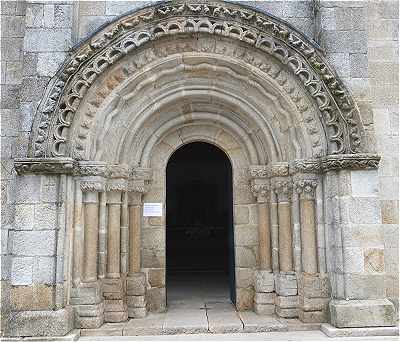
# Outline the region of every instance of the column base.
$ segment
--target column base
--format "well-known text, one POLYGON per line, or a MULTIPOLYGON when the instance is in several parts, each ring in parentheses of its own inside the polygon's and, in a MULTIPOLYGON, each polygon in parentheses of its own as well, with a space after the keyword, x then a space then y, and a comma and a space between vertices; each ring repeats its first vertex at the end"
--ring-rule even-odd
POLYGON ((132 275, 129 275, 127 279, 127 293, 128 313, 129 318, 142 318, 147 315, 146 302, 146 274, 139 272, 132 275))
POLYGON ((105 278, 103 284, 104 308, 104 322, 111 322, 113 323, 126 321, 128 318, 128 313, 126 300, 125 295, 125 290, 124 281, 120 278, 105 278))
POLYGON ((356 337, 379 336, 399 336, 399 327, 381 327, 345 328, 337 328, 327 323, 322 323, 320 329, 323 333, 329 337, 356 337))
POLYGON ((329 287, 329 278, 324 274, 314 274, 302 273, 299 277, 298 287, 299 297, 299 319, 305 323, 317 323, 328 322, 328 308, 330 292, 329 287))
POLYGON ((372 299, 370 300, 331 300, 329 306, 331 321, 330 323, 337 328, 350 328, 373 327, 395 326, 396 318, 395 310, 393 304, 387 299, 372 299))
POLYGON ((37 336, 63 336, 70 332, 73 329, 74 315, 72 307, 69 306, 62 309, 53 311, 52 310, 40 311, 26 311, 12 312, 10 315, 10 323, 9 321, 10 329, 10 336, 14 337, 37 336))
POLYGON ((104 322, 104 303, 89 305, 77 305, 74 307, 76 311, 76 315, 75 317, 76 321, 75 323, 75 327, 83 329, 95 329, 100 327, 104 322))

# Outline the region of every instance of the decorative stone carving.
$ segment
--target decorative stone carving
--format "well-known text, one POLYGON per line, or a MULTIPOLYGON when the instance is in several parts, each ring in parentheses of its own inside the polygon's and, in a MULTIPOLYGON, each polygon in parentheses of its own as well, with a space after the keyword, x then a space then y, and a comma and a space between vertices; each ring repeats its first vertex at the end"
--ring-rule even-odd
POLYGON ((294 181, 294 184, 295 190, 302 198, 313 199, 315 198, 315 190, 318 184, 317 180, 315 179, 299 179, 294 181))
POLYGON ((320 173, 321 171, 321 160, 319 159, 298 159, 292 161, 289 166, 290 172, 290 174, 301 173, 320 173))
POLYGON ((20 159, 14 159, 14 166, 16 170, 19 175, 31 173, 52 174, 72 174, 76 166, 76 162, 71 158, 22 158, 20 159))
MULTIPOLYGON (((298 77, 319 107, 326 126, 329 126, 329 141, 337 147, 331 149, 331 153, 355 153, 361 148, 361 140, 359 129, 359 114, 353 100, 334 71, 329 66, 316 45, 308 41, 300 34, 277 19, 249 9, 244 10, 239 6, 232 4, 212 2, 196 4, 182 2, 171 4, 158 4, 149 9, 144 9, 124 17, 111 24, 87 44, 83 44, 72 56, 64 68, 52 82, 40 107, 34 127, 30 153, 33 157, 56 156, 64 156, 70 150, 64 146, 69 140, 68 130, 81 100, 98 75, 126 54, 150 41, 169 35, 199 32, 207 32, 211 34, 227 36, 239 40, 275 57, 298 77)), ((91 121, 81 124, 83 129, 90 129, 91 121)), ((77 145, 77 149, 84 148, 77 145)))
POLYGON ((330 155, 325 157, 321 159, 322 168, 324 172, 340 169, 375 169, 379 166, 380 156, 372 154, 356 154, 352 155, 347 153, 346 155, 330 155))
POLYGON ((273 181, 273 189, 277 196, 278 196, 278 200, 279 202, 286 201, 290 200, 291 196, 292 189, 292 185, 291 181, 287 178, 277 178, 277 179, 273 181))
POLYGON ((80 162, 79 162, 78 166, 75 170, 75 175, 84 176, 97 176, 106 177, 107 164, 103 162, 93 161, 82 161, 80 162))
POLYGON ((105 190, 105 185, 104 181, 96 180, 81 180, 80 183, 81 190, 84 192, 104 192, 105 190))
POLYGON ((277 163, 271 164, 268 166, 269 174, 270 177, 284 177, 289 175, 289 166, 287 162, 280 162, 282 163, 277 163))
POLYGON ((251 165, 249 168, 249 174, 250 178, 265 178, 270 177, 268 166, 264 165, 251 165))

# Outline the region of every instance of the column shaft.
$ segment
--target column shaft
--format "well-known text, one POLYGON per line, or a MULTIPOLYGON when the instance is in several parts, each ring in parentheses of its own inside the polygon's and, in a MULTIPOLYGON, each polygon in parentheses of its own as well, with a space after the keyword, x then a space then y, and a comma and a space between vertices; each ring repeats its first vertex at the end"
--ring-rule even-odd
POLYGON ((271 227, 269 213, 269 207, 268 203, 264 202, 265 203, 258 203, 259 225, 258 223, 259 229, 259 243, 260 265, 260 270, 271 270, 271 227))
POLYGON ((302 257, 303 271, 307 273, 318 273, 317 254, 317 246, 315 218, 315 204, 314 200, 308 199, 301 199, 300 202, 301 229, 302 251, 302 257))
POLYGON ((84 256, 85 254, 84 263, 84 282, 92 282, 97 281, 97 263, 98 241, 98 230, 99 216, 98 193, 94 192, 85 193, 85 203, 84 208, 85 226, 84 249, 84 256))
POLYGON ((98 261, 99 267, 98 273, 99 278, 104 278, 106 273, 106 262, 107 240, 107 213, 106 196, 106 192, 100 192, 100 199, 99 222, 99 263, 98 261))
POLYGON ((141 258, 141 238, 140 215, 140 205, 130 205, 129 208, 129 275, 132 275, 137 272, 140 272, 141 258))
POLYGON ((82 192, 80 186, 80 182, 76 180, 75 185, 74 212, 73 228, 74 232, 73 255, 73 283, 76 288, 79 284, 82 276, 83 266, 82 267, 83 259, 83 254, 84 248, 83 244, 84 240, 83 227, 83 222, 82 199, 82 192))
POLYGON ((108 234, 107 257, 107 278, 120 278, 120 236, 121 214, 121 193, 117 192, 112 192, 113 201, 108 203, 108 234))
POLYGON ((279 258, 280 270, 283 272, 288 272, 293 271, 293 259, 292 244, 291 221, 291 210, 289 202, 279 202, 278 205, 279 236, 279 258))

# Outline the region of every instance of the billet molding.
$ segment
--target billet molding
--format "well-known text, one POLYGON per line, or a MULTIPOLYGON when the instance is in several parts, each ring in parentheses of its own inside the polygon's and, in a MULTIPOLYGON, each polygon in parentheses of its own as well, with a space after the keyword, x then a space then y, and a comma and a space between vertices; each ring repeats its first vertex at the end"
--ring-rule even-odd
MULTIPOLYGON (((51 82, 37 113, 29 151, 30 155, 35 157, 62 156, 69 154, 68 146, 70 137, 68 133, 82 99, 96 78, 122 57, 136 50, 145 44, 165 36, 173 36, 181 34, 206 33, 211 35, 224 36, 246 43, 276 58, 292 72, 303 84, 320 110, 324 123, 329 129, 329 141, 331 145, 330 154, 358 153, 361 148, 361 140, 359 111, 352 97, 334 71, 328 64, 318 47, 293 28, 279 20, 266 14, 234 4, 211 1, 206 3, 186 2, 179 2, 155 5, 124 16, 110 24, 76 49, 70 59, 51 82)), ((85 129, 90 130, 88 125, 85 129)))

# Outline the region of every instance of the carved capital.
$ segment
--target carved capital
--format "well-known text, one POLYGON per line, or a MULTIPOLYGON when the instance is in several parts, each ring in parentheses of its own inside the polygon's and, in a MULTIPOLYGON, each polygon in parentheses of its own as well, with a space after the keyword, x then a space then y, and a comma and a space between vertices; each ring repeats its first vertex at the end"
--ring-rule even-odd
POLYGON ((41 174, 73 174, 76 165, 75 161, 71 158, 19 158, 14 160, 14 167, 16 171, 19 175, 26 174, 34 173, 41 174))
POLYGON ((286 177, 287 178, 276 178, 273 182, 273 190, 276 194, 278 198, 278 201, 281 202, 290 201, 291 197, 292 187, 292 183, 290 179, 286 177))
POLYGON ((106 191, 110 191, 110 192, 114 191, 118 191, 123 192, 121 191, 126 191, 128 187, 128 181, 124 179, 120 178, 115 178, 117 179, 108 179, 106 185, 106 191))
POLYGON ((97 176, 106 177, 106 172, 107 164, 103 162, 95 161, 80 161, 77 168, 75 174, 81 176, 97 176))
POLYGON ((107 165, 106 172, 107 178, 116 179, 125 179, 129 177, 130 175, 130 171, 128 166, 126 165, 120 164, 117 164, 113 165, 107 165))
POLYGON ((132 192, 136 192, 142 194, 148 192, 148 182, 143 180, 136 180, 132 179, 128 181, 127 190, 127 191, 132 192))
POLYGON ((294 181, 294 185, 295 191, 299 194, 301 199, 314 199, 315 197, 315 190, 318 184, 318 183, 317 179, 313 179, 309 178, 311 179, 298 179, 294 181))
POLYGON ((153 176, 153 172, 151 168, 138 167, 134 167, 130 172, 130 177, 135 180, 140 180, 151 181, 153 176))
POLYGON ((361 169, 377 169, 380 161, 380 156, 375 154, 365 154, 360 153, 356 154, 347 154, 329 155, 321 159, 321 165, 324 172, 331 171, 331 170, 350 169, 354 170, 361 169))
POLYGON ((285 177, 289 175, 289 164, 286 162, 281 162, 277 163, 269 164, 268 167, 269 173, 269 177, 285 177))
POLYGON ((321 160, 319 159, 296 159, 296 160, 291 161, 289 166, 290 174, 305 173, 320 173, 321 171, 321 160))
POLYGON ((104 192, 105 190, 105 185, 104 181, 98 180, 81 180, 80 183, 80 187, 83 192, 104 192))
POLYGON ((269 177, 269 170, 267 165, 251 165, 249 168, 248 173, 250 178, 265 178, 269 177))
POLYGON ((264 179, 255 179, 251 181, 251 183, 250 188, 253 194, 257 199, 257 202, 261 203, 266 202, 269 200, 269 196, 271 188, 270 186, 270 182, 268 180, 264 179))

